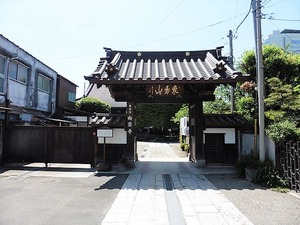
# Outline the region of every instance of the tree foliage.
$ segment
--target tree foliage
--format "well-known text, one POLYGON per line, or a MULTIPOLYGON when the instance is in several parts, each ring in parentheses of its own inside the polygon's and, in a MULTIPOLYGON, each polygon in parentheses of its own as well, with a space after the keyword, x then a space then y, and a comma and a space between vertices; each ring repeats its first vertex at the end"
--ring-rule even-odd
MULTIPOLYGON (((283 81, 283 83, 287 83, 295 86, 299 85, 300 79, 299 75, 300 73, 300 55, 298 54, 288 52, 279 47, 275 45, 265 45, 263 48, 263 61, 265 78, 276 77, 283 81)), ((239 69, 243 72, 249 74, 252 80, 256 81, 256 67, 255 54, 253 50, 248 50, 243 53, 242 59, 239 63, 239 69)))
POLYGON ((267 133, 270 138, 277 143, 279 143, 285 140, 294 140, 300 137, 300 131, 298 127, 297 129, 297 125, 295 121, 292 121, 286 120, 285 119, 280 121, 279 122, 270 124, 270 125, 267 130, 267 133))
POLYGON ((174 114, 176 115, 172 117, 171 121, 172 121, 177 124, 180 124, 180 119, 184 117, 188 117, 189 115, 189 108, 188 104, 183 104, 181 108, 174 114))
POLYGON ((138 104, 137 107, 137 126, 140 127, 160 127, 173 128, 177 128, 177 126, 171 121, 172 117, 174 117, 175 113, 180 109, 181 105, 182 104, 138 104))
POLYGON ((267 83, 270 88, 270 93, 265 100, 265 104, 268 110, 266 112, 266 117, 270 120, 275 122, 282 119, 287 118, 292 119, 290 120, 295 121, 298 119, 300 112, 300 96, 298 92, 294 90, 291 84, 284 84, 278 77, 275 77, 267 79, 267 83))
POLYGON ((203 112, 206 114, 219 114, 223 113, 225 114, 230 113, 230 107, 231 109, 230 103, 231 105, 230 96, 230 86, 228 85, 220 85, 215 89, 214 94, 216 99, 213 101, 204 102, 203 105, 203 112))
POLYGON ((107 104, 96 98, 88 97, 84 98, 83 98, 76 102, 75 106, 77 110, 79 110, 92 113, 96 112, 99 113, 106 113, 110 112, 110 106, 107 104))
MULTIPOLYGON (((265 112, 267 128, 267 132, 275 142, 284 138, 295 137, 299 133, 300 95, 300 55, 298 54, 288 52, 275 45, 267 45, 263 47, 263 60, 265 79, 265 112)), ((247 88, 249 85, 242 84, 238 93, 239 97, 237 99, 237 111, 246 118, 250 120, 256 116, 257 107, 256 98, 257 93, 256 93, 255 88, 247 88)), ((254 84, 256 80, 256 68, 255 55, 253 50, 244 52, 239 67, 241 71, 250 75, 251 81, 254 84)))

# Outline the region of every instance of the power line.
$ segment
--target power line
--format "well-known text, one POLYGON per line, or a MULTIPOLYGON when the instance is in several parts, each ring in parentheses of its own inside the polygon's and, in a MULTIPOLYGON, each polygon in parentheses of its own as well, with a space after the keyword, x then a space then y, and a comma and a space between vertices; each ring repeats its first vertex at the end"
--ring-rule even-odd
POLYGON ((175 38, 182 36, 199 31, 200 30, 215 26, 223 23, 233 19, 240 16, 244 15, 244 13, 242 14, 240 14, 237 16, 226 19, 223 20, 212 24, 201 27, 191 30, 181 33, 176 34, 174 35, 159 39, 144 43, 143 44, 135 45, 123 48, 123 50, 142 46, 151 44, 163 41, 170 39, 175 38))
POLYGON ((211 43, 204 48, 207 48, 212 45, 213 45, 218 42, 224 39, 225 37, 223 35, 223 37, 211 43))
POLYGON ((266 18, 263 19, 266 19, 271 20, 284 21, 299 22, 300 22, 300 19, 285 19, 273 18, 272 14, 271 16, 270 16, 266 18))
POLYGON ((248 11, 246 15, 242 21, 240 23, 235 30, 235 35, 234 33, 233 37, 236 37, 237 32, 239 28, 244 22, 249 15, 251 11, 252 0, 250 2, 250 6, 248 11))
POLYGON ((155 27, 151 30, 139 41, 137 45, 141 44, 147 37, 151 34, 165 21, 166 21, 169 16, 186 0, 183 0, 177 4, 169 13, 170 14, 166 14, 168 15, 162 19, 155 27))
MULTIPOLYGON (((283 34, 289 39, 291 40, 291 43, 296 44, 294 45, 299 46, 300 49, 300 45, 296 42, 286 33, 281 33, 283 34)), ((270 22, 276 27, 278 28, 276 29, 283 30, 280 28, 275 24, 271 21, 270 22)))
MULTIPOLYGON (((245 13, 240 13, 242 14, 236 15, 233 17, 228 18, 218 22, 194 29, 188 31, 163 38, 155 40, 140 44, 138 44, 120 49, 121 50, 123 50, 138 47, 147 45, 163 41, 175 38, 182 36, 199 31, 200 30, 215 26, 231 20, 241 16, 245 15, 245 13)), ((100 53, 90 53, 92 54, 79 55, 73 56, 69 56, 56 58, 52 58, 44 59, 45 60, 64 60, 77 58, 81 58, 91 56, 97 55, 100 53)), ((181 4, 184 0, 180 2, 169 15, 181 4)), ((244 19, 244 21, 249 13, 249 11, 244 19)), ((160 25, 168 16, 159 24, 160 25)), ((224 38, 223 36, 222 38, 218 40, 218 41, 224 38)), ((240 23, 239 27, 241 25, 240 23)))
POLYGON ((233 27, 235 27, 236 19, 237 10, 238 0, 236 0, 235 10, 235 14, 234 25, 233 27))
POLYGON ((64 60, 78 58, 88 57, 90 56, 99 55, 99 53, 93 53, 89 54, 82 55, 72 56, 68 56, 64 57, 54 58, 42 59, 45 60, 64 60))

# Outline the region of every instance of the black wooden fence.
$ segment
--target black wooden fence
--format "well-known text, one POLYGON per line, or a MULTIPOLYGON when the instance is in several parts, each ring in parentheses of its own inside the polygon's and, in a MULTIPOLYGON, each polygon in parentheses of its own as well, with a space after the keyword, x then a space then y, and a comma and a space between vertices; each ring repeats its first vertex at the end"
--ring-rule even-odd
POLYGON ((280 159, 283 171, 285 175, 288 179, 291 187, 292 190, 293 188, 296 192, 300 192, 300 141, 287 141, 289 142, 285 142, 279 150, 280 152, 280 159))
POLYGON ((94 168, 95 154, 95 130, 90 127, 45 127, 21 126, 19 127, 12 127, 7 129, 5 136, 4 160, 6 163, 11 162, 34 162, 55 163, 80 163, 89 164, 94 168))

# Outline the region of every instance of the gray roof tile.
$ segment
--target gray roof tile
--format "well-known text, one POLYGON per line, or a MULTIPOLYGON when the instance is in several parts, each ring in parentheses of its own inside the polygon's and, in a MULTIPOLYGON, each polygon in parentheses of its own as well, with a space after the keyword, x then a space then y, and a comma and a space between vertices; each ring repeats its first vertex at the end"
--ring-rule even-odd
POLYGON ((94 72, 89 76, 84 77, 88 80, 92 78, 98 79, 99 83, 111 83, 126 82, 143 81, 147 82, 160 81, 191 81, 195 82, 220 81, 220 83, 225 80, 236 80, 243 77, 241 73, 233 70, 228 66, 221 55, 221 49, 218 48, 213 50, 197 51, 160 52, 141 52, 119 51, 109 49, 105 49, 107 54, 106 58, 101 58, 98 66, 94 72))

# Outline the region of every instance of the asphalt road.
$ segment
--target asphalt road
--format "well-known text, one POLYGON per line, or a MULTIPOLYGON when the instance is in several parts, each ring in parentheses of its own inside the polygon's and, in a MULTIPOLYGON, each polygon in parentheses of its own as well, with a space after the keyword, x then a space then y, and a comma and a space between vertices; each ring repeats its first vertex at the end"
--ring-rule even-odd
MULTIPOLYGON (((0 170, 0 225, 43 225, 47 224, 52 225, 56 225, 60 224, 67 225, 96 225, 100 224, 113 202, 128 175, 113 175, 95 176, 91 174, 87 177, 68 177, 65 175, 62 177, 54 173, 47 176, 46 172, 40 173, 44 176, 33 176, 36 171, 31 174, 31 176, 24 177, 24 174, 13 176, 3 176, 3 169, 2 176, 0 170)), ((77 169, 77 173, 81 170, 77 169)))
POLYGON ((228 174, 224 175, 205 175, 234 205, 255 225, 300 225, 300 198, 297 198, 287 193, 282 193, 261 187, 261 186, 254 184, 240 177, 236 174, 228 174))
MULTIPOLYGON (((16 167, 0 167, 0 225, 48 225, 71 225, 82 224, 89 225, 100 224, 111 207, 127 176, 126 172, 122 174, 100 174, 94 176, 93 170, 88 167, 79 167, 75 166, 70 168, 59 167, 55 164, 46 169, 42 165, 30 164, 30 166, 16 167)), ((166 146, 162 144, 145 142, 138 145, 140 160, 134 170, 127 172, 147 175, 152 173, 167 174, 181 173, 204 174, 251 222, 255 225, 300 225, 300 199, 286 193, 275 192, 246 181, 235 174, 224 174, 224 169, 215 170, 211 168, 203 170, 195 167, 185 159, 186 153, 181 151, 176 144, 169 144, 175 153, 164 154, 166 146), (155 162, 155 158, 162 160, 155 162)))

